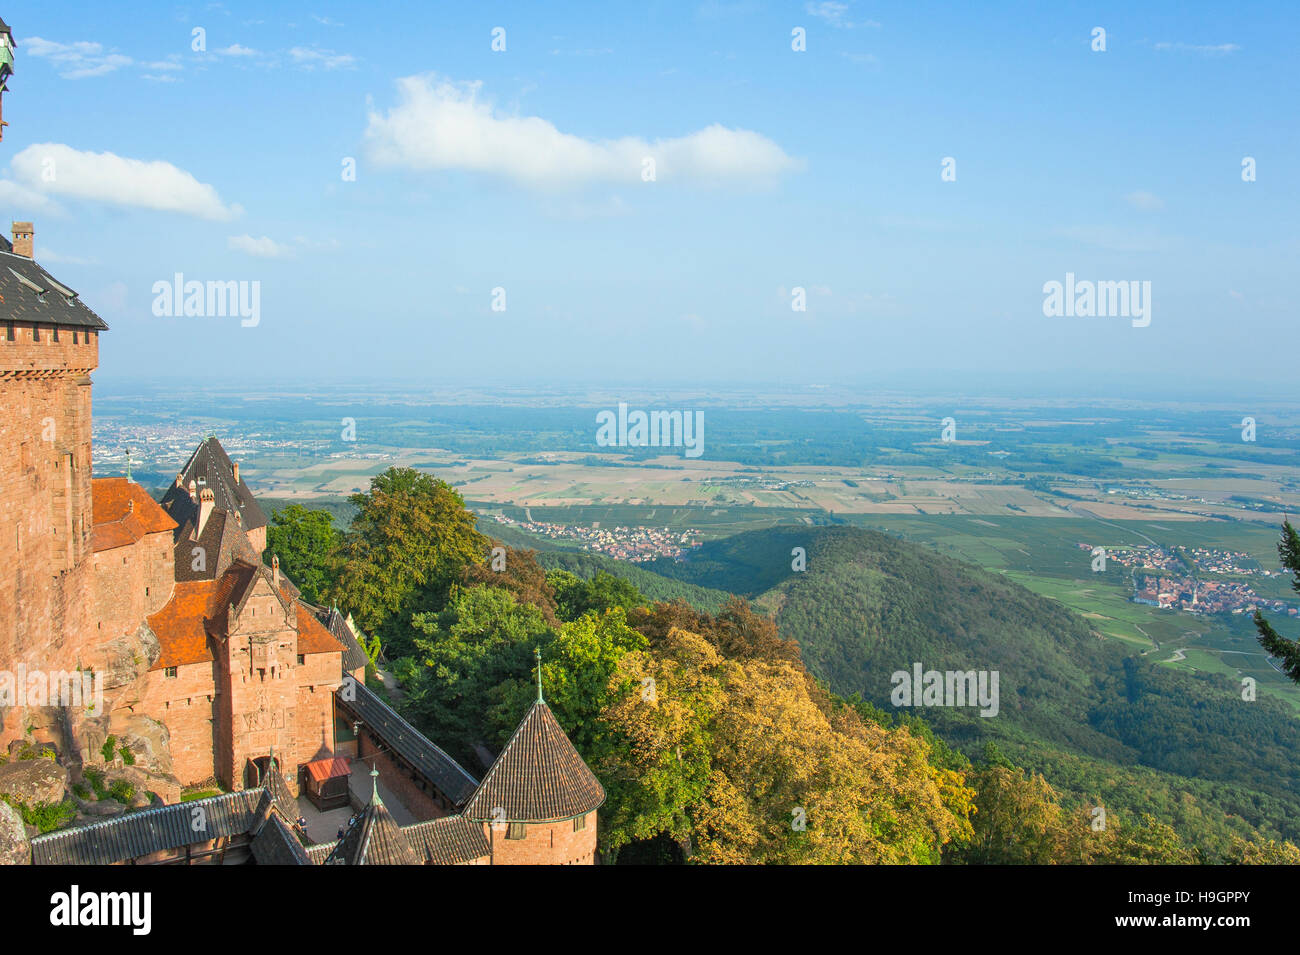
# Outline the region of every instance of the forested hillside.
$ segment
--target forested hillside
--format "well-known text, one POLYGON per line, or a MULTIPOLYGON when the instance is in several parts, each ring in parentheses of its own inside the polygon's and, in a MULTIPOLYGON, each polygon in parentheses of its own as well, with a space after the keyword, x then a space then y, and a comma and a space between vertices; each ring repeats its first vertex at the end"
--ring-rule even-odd
POLYGON ((683 577, 704 584, 735 582, 733 556, 767 586, 767 592, 746 591, 774 608, 779 631, 799 644, 806 667, 838 694, 860 696, 890 712, 891 674, 920 662, 926 670, 998 670, 1001 701, 998 716, 984 719, 972 709, 929 707, 919 710, 941 736, 971 754, 993 739, 1028 766, 1056 772, 1048 778, 1076 792, 1154 812, 1179 803, 1174 793, 1189 793, 1215 822, 1197 822, 1203 832, 1244 831, 1241 822, 1293 840, 1300 832, 1300 770, 1293 757, 1300 743, 1300 725, 1283 705, 1267 698, 1243 702, 1239 685, 1221 676, 1174 672, 1146 662, 1121 645, 1099 638, 1078 615, 999 576, 876 532, 849 527, 754 531, 703 547, 697 567, 682 566, 683 577), (1156 771, 1137 794, 1109 782, 1111 766, 1124 767, 1127 779, 1142 766, 1156 771), (798 545, 807 549, 806 571, 792 571, 789 551, 798 545))
POLYGON ((678 579, 590 555, 497 551, 453 488, 426 475, 392 468, 350 501, 358 516, 342 534, 327 532, 323 515, 292 508, 276 514, 269 538, 288 574, 318 582, 323 598, 350 610, 366 632, 377 637, 402 684, 404 714, 475 770, 478 752, 500 748, 535 691, 534 651, 540 650, 548 703, 610 795, 601 817, 600 845, 606 861, 1068 863, 1300 860, 1293 844, 1296 781, 1285 757, 1298 743, 1294 721, 1262 699, 1243 712, 1226 684, 1180 677, 1127 658, 1070 612, 999 577, 883 535, 846 528, 777 528, 706 546, 698 561, 659 567, 678 579), (893 707, 890 674, 916 664, 935 670, 997 670, 1001 678, 997 716, 944 707, 893 707), (774 619, 738 598, 721 599, 723 584, 775 610, 774 619), (1106 827, 1093 825, 1098 806, 1106 807, 1106 827))

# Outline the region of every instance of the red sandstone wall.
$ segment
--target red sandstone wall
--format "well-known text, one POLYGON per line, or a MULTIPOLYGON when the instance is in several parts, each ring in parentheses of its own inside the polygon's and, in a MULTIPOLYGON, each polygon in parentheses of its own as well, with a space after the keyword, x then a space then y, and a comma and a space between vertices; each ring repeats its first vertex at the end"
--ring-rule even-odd
POLYGON ((528 824, 524 840, 508 840, 505 826, 494 830, 492 824, 484 824, 484 831, 492 850, 492 865, 555 865, 594 864, 597 839, 597 812, 587 814, 586 828, 575 833, 572 820, 554 823, 528 824))
POLYGON ((249 760, 267 755, 272 747, 280 753, 297 753, 298 710, 296 614, 292 606, 287 614, 264 577, 259 576, 253 584, 253 592, 237 617, 231 610, 228 630, 226 670, 229 674, 230 690, 229 718, 230 756, 225 779, 232 788, 243 788, 245 768, 249 760))
POLYGON ((150 670, 146 676, 138 710, 143 713, 164 723, 168 728, 175 775, 183 785, 194 785, 209 779, 214 775, 214 753, 216 716, 214 666, 211 662, 177 667, 177 677, 167 678, 163 670, 150 670))
POLYGON ((303 763, 335 754, 333 691, 341 685, 341 652, 304 655, 304 665, 296 667, 295 677, 297 684, 297 720, 295 730, 295 743, 291 759, 285 762, 290 770, 303 763))
POLYGON ((431 792, 421 788, 419 783, 411 779, 411 771, 403 769, 377 744, 375 738, 363 728, 359 740, 361 752, 366 764, 377 767, 384 787, 394 792, 408 810, 420 821, 441 817, 455 811, 452 807, 439 804, 431 792))
MULTIPOLYGON (((54 343, 49 327, 41 328, 41 342, 33 341, 31 326, 16 325, 16 342, 7 342, 0 324, 0 398, 5 412, 0 416, 0 458, 0 665, 11 667, 20 662, 52 670, 75 667, 77 643, 90 632, 93 609, 90 561, 91 508, 90 373, 98 364, 98 334, 73 346, 71 329, 61 329, 59 343, 54 343)), ((0 744, 20 733, 12 716, 0 730, 0 744)))
POLYGON ((135 544, 98 552, 93 557, 95 592, 95 613, 97 633, 107 639, 136 630, 142 620, 162 608, 170 598, 174 588, 174 563, 171 532, 161 532, 146 536, 135 544))

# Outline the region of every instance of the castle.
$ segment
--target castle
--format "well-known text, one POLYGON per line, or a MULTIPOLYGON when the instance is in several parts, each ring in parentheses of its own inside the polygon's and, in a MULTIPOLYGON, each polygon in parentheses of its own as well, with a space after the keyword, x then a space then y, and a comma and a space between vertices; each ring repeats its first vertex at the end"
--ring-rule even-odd
POLYGON ((267 518, 216 437, 204 439, 158 503, 130 478, 92 478, 90 373, 98 366, 99 334, 108 327, 72 290, 56 281, 33 259, 33 224, 15 221, 10 242, 0 237, 0 394, 7 412, 0 420, 0 669, 61 675, 93 674, 104 705, 52 698, 35 703, 6 696, 0 678, 0 748, 46 746, 77 771, 120 739, 147 754, 151 807, 30 839, 31 861, 52 864, 251 862, 266 864, 444 864, 593 863, 597 813, 605 792, 562 731, 540 692, 513 735, 480 781, 392 710, 365 682, 367 658, 349 619, 337 609, 309 606, 277 564, 264 565, 267 518), (310 845, 299 837, 302 795, 322 804, 331 799, 358 810, 341 838, 310 845), (373 778, 367 799, 347 786, 352 761, 362 761, 373 778), (180 790, 215 781, 225 793, 181 803, 180 790), (401 825, 380 793, 381 782, 402 805, 401 825))

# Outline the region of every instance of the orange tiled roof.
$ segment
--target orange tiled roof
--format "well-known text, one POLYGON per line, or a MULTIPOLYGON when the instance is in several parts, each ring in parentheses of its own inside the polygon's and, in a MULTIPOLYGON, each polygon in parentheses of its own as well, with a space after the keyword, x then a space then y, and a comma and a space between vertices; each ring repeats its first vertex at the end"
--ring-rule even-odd
POLYGON ((138 484, 123 478, 92 478, 92 513, 93 517, 92 548, 96 552, 134 544, 147 534, 171 531, 178 525, 138 484))
POLYGON ((350 775, 350 759, 343 757, 333 757, 317 760, 306 764, 307 771, 315 781, 320 782, 333 778, 350 775))
MULTIPOLYGON (((162 646, 162 653, 152 669, 212 661, 213 657, 208 637, 221 638, 224 619, 231 605, 239 602, 258 573, 258 569, 238 559, 219 579, 200 581, 177 581, 171 601, 147 620, 162 646)), ((298 636, 298 652, 302 654, 325 653, 343 653, 345 648, 316 618, 305 605, 297 606, 298 636)))
POLYGON ((298 653, 305 654, 335 652, 342 654, 345 648, 317 619, 306 606, 299 603, 297 608, 298 634, 298 653))
POLYGON ((176 582, 172 598, 162 609, 147 618, 149 626, 159 640, 163 650, 151 670, 212 661, 213 655, 209 643, 205 619, 216 599, 221 581, 176 582))

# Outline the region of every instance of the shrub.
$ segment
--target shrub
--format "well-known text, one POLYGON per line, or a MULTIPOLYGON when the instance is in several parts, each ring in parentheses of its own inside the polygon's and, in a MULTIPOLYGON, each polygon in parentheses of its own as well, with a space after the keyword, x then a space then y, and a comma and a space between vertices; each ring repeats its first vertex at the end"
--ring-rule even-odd
POLYGON ((109 795, 113 798, 127 806, 135 794, 135 786, 125 779, 119 779, 114 781, 109 790, 109 795))
POLYGON ((135 764, 135 758, 128 745, 124 745, 119 748, 119 753, 121 756, 125 765, 132 766, 135 764))
POLYGON ((70 822, 76 815, 75 806, 68 802, 50 803, 40 803, 33 807, 8 795, 0 795, 6 802, 18 811, 25 824, 34 826, 43 834, 53 831, 70 822))
POLYGON ((103 772, 92 768, 84 768, 83 775, 90 783, 98 799, 102 799, 108 797, 108 791, 104 785, 104 776, 103 772))
POLYGON ((101 753, 105 762, 111 762, 116 748, 116 736, 109 735, 101 748, 101 753))

